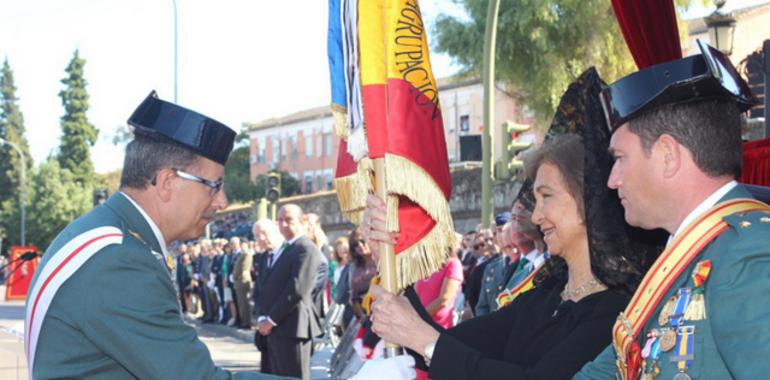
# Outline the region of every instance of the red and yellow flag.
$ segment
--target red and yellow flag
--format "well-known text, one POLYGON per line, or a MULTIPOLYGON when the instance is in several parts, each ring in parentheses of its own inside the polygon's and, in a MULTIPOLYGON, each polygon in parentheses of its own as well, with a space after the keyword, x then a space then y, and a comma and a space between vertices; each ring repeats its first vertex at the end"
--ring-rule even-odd
POLYGON ((370 159, 385 159, 387 201, 389 212, 389 230, 401 232, 395 247, 398 288, 402 288, 433 273, 443 265, 455 239, 449 204, 451 184, 438 91, 430 63, 426 33, 417 0, 372 0, 359 2, 358 25, 364 119, 370 159))

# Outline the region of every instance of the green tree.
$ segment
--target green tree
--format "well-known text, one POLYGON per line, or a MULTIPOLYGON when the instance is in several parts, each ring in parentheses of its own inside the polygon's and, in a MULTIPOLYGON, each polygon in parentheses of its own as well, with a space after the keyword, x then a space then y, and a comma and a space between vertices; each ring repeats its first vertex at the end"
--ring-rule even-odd
MULTIPOLYGON (((4 231, 6 238, 4 246, 19 244, 19 207, 21 160, 16 150, 7 144, 0 144, 0 200, 0 230, 4 231)), ((25 136, 25 128, 22 114, 17 103, 16 90, 13 73, 6 57, 4 61, 0 78, 0 138, 17 146, 24 154, 27 177, 31 174, 33 162, 25 136)))
POLYGON ((110 195, 118 191, 122 172, 122 169, 118 169, 105 173, 97 173, 96 176, 98 180, 97 183, 97 187, 102 189, 106 189, 110 195))
MULTIPOLYGON (((636 69, 614 15, 610 0, 501 0, 497 36, 496 80, 505 84, 509 91, 517 96, 520 103, 526 105, 533 111, 539 126, 548 125, 564 90, 577 76, 590 66, 595 66, 605 81, 612 82, 636 69)), ((483 59, 483 46, 488 0, 454 0, 466 10, 465 16, 440 15, 435 23, 436 40, 435 46, 437 51, 446 53, 462 66, 464 75, 481 76, 483 59)), ((686 8, 691 3, 700 0, 676 0, 677 6, 686 8)))
POLYGON ((225 179, 225 189, 228 199, 234 203, 245 203, 253 201, 257 199, 257 187, 251 182, 250 175, 249 146, 245 145, 237 148, 232 152, 225 168, 224 181, 225 179))
POLYGON ((87 186, 92 185, 95 180, 94 170, 90 155, 90 147, 94 145, 97 139, 98 131, 88 120, 86 113, 89 107, 89 96, 86 90, 87 82, 84 76, 84 70, 85 60, 79 56, 79 51, 76 50, 66 69, 67 76, 61 82, 66 86, 59 94, 66 113, 61 118, 62 135, 58 158, 61 168, 70 170, 75 181, 87 186))
POLYGON ((28 210, 28 242, 37 245, 39 249, 45 250, 51 242, 65 226, 92 208, 92 194, 90 188, 83 187, 76 181, 75 176, 70 170, 61 168, 57 160, 50 159, 41 164, 35 171, 31 179, 31 186, 34 190, 28 210))

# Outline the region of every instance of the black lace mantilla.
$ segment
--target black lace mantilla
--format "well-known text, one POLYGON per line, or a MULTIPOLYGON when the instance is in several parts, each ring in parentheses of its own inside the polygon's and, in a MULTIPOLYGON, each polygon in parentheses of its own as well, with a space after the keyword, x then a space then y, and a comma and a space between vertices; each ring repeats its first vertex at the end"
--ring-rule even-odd
MULTIPOLYGON (((616 191, 609 189, 606 185, 613 162, 608 150, 611 134, 606 122, 599 99, 599 93, 605 85, 593 67, 587 70, 575 81, 570 85, 562 97, 551 126, 546 136, 546 141, 556 136, 571 133, 581 135, 585 148, 584 175, 584 196, 586 219, 592 270, 598 279, 610 288, 626 293, 633 293, 644 274, 662 250, 666 235, 663 231, 647 231, 630 226, 625 222, 623 209, 616 191)), ((563 270, 552 266, 550 274, 559 276, 563 270)))

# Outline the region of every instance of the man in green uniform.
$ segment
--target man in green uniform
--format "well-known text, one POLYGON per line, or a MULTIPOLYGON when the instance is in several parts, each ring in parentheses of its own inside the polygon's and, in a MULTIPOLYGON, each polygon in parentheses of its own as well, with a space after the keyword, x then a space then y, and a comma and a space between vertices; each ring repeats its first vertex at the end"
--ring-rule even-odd
POLYGON ((607 185, 618 191, 629 224, 648 229, 663 228, 671 234, 666 249, 652 266, 613 329, 613 344, 579 372, 574 379, 695 379, 750 379, 767 378, 770 368, 770 305, 766 300, 770 288, 770 207, 753 199, 745 187, 735 181, 742 169, 740 114, 750 108, 756 101, 728 59, 716 50, 699 41, 701 54, 644 69, 620 80, 603 91, 602 99, 610 127, 614 130, 609 148, 616 160, 607 185))
MULTIPOLYGON (((194 329, 183 322, 174 285, 175 260, 165 248, 170 241, 199 238, 216 211, 226 207, 228 201, 222 188, 224 168, 236 134, 226 126, 207 117, 159 99, 153 91, 139 106, 127 122, 134 128, 135 139, 127 145, 120 190, 105 203, 73 222, 61 232, 45 253, 34 279, 27 305, 25 342, 31 379, 59 378, 224 379, 239 377, 215 366, 206 347, 198 338, 194 329)), ((242 374, 242 378, 273 379, 270 375, 242 374)))
POLYGON ((498 307, 496 300, 497 296, 504 287, 505 283, 510 277, 506 275, 515 269, 519 259, 518 252, 505 251, 501 244, 503 232, 503 227, 507 222, 510 216, 509 212, 499 214, 495 218, 495 241, 500 249, 500 254, 494 256, 484 269, 481 281, 481 287, 477 304, 475 305, 474 315, 478 317, 496 311, 498 307))

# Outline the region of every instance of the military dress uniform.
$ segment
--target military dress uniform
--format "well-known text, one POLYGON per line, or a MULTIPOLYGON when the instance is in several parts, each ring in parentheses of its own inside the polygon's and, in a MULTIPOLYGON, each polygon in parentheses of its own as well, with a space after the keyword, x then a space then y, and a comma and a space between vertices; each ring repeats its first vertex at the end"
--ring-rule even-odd
MULTIPOLYGON (((114 227, 123 240, 107 246, 98 251, 59 288, 49 307, 39 332, 34 360, 33 379, 57 378, 152 379, 220 379, 239 378, 270 379, 275 377, 253 374, 232 374, 215 366, 207 348, 198 338, 194 328, 185 324, 181 318, 177 294, 171 278, 173 258, 164 257, 162 246, 165 242, 158 241, 149 223, 126 195, 119 193, 114 195, 104 204, 72 223, 55 239, 42 259, 40 267, 45 268, 52 254, 82 234, 100 227, 114 227)), ((38 281, 39 271, 32 284, 38 281)))
MULTIPOLYGON (((574 379, 618 378, 626 380, 647 379, 767 379, 770 370, 770 303, 765 301, 770 289, 770 206, 753 199, 746 188, 732 181, 717 190, 691 211, 645 276, 625 310, 619 315, 613 330, 613 343, 576 375, 574 379)), ((657 112, 658 107, 718 100, 735 105, 737 112, 745 112, 758 102, 748 85, 723 53, 699 40, 697 44, 701 54, 655 65, 631 74, 604 88, 600 96, 610 130, 615 131, 647 112, 657 112)), ((739 144, 738 114, 723 123, 693 126, 700 128, 733 128, 730 144, 739 144)), ((723 148, 715 144, 714 149, 723 148)))
MULTIPOLYGON (((723 218, 729 227, 705 247, 675 281, 655 309, 636 341, 641 350, 641 379, 754 379, 767 378, 770 367, 770 304, 765 300, 770 291, 770 209, 736 213, 723 218)), ((613 346, 609 346, 593 362, 588 363, 574 379, 607 379, 615 377, 617 356, 613 346)), ((738 185, 723 197, 721 201, 752 197, 742 186, 738 185)))
MULTIPOLYGON (((496 300, 497 296, 504 288, 506 276, 506 255, 498 255, 486 266, 484 270, 479 299, 474 311, 476 316, 486 315, 497 310, 498 308, 496 300)), ((508 265, 516 265, 514 263, 508 265)))
MULTIPOLYGON (((107 202, 74 221, 57 236, 45 253, 33 279, 27 301, 25 323, 25 347, 30 378, 39 379, 63 378, 102 379, 278 379, 272 376, 248 373, 234 374, 215 366, 207 347, 199 340, 195 329, 183 322, 174 279, 175 259, 167 253, 162 232, 149 216, 125 193, 116 193, 107 202)), ((138 133, 180 145, 202 156, 224 165, 231 150, 235 133, 225 126, 194 112, 161 100, 152 92, 128 120, 138 133)))

